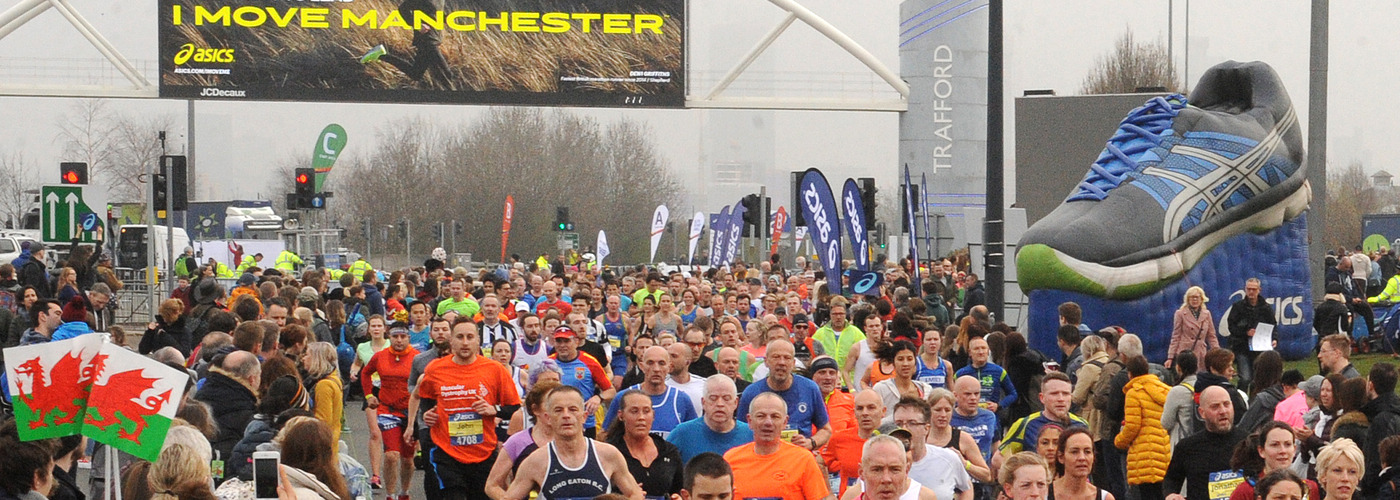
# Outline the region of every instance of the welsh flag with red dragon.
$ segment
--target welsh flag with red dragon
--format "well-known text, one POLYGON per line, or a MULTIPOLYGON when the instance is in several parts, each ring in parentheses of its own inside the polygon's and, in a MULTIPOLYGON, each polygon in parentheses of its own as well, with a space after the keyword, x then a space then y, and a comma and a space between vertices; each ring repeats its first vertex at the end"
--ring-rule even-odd
POLYGON ((63 341, 5 349, 5 367, 20 436, 24 441, 81 434, 146 460, 156 461, 188 380, 188 374, 105 341, 101 335, 91 334, 63 341))

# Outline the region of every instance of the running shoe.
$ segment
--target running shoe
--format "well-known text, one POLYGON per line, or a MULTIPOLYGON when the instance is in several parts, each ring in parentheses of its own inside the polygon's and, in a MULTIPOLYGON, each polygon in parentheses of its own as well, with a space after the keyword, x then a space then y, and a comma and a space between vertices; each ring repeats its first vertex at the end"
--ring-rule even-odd
POLYGON ((387 50, 383 44, 378 44, 372 48, 359 58, 359 62, 362 64, 367 64, 378 60, 383 55, 387 54, 387 50))
POLYGON ((1062 204, 1028 230, 1020 240, 1017 260, 1019 285, 1026 292, 1039 289, 1067 290, 1105 298, 1130 299, 1152 294, 1181 277, 1218 244, 1245 231, 1266 232, 1301 214, 1310 202, 1301 135, 1295 111, 1278 75, 1265 63, 1228 61, 1206 71, 1189 99, 1180 95, 1154 97, 1127 115, 1085 177, 1062 204))
POLYGON ((381 479, 379 475, 373 475, 370 480, 370 485, 372 489, 377 490, 382 488, 382 483, 381 479))

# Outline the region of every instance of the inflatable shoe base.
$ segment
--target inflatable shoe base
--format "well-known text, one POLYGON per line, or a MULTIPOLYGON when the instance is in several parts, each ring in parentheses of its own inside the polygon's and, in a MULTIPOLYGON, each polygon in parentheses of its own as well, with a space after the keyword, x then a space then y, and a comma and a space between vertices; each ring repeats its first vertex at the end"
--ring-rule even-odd
POLYGON ((1262 296, 1272 307, 1275 312, 1277 349, 1286 359, 1300 359, 1311 354, 1315 339, 1312 328, 1313 311, 1310 280, 1312 270, 1307 251, 1306 212, 1274 229, 1260 233, 1248 232, 1231 237, 1214 248, 1183 277, 1148 295, 1129 300, 1109 299, 1074 291, 1041 289, 1030 292, 1030 311, 1026 327, 1032 347, 1052 355, 1057 354, 1058 305, 1072 301, 1081 306, 1085 323, 1095 330, 1112 325, 1120 326, 1142 338, 1145 356, 1152 362, 1160 363, 1167 359, 1174 314, 1182 305, 1186 290, 1192 286, 1202 286, 1209 300, 1206 305, 1217 327, 1221 347, 1229 348, 1227 320, 1230 305, 1242 298, 1245 281, 1254 276, 1262 281, 1262 296))

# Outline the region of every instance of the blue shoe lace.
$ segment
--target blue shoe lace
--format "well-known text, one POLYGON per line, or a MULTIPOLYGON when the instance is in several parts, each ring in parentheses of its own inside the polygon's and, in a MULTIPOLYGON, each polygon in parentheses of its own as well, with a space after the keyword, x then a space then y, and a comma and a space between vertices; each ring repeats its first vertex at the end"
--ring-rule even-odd
POLYGON ((1068 201, 1084 200, 1101 201, 1107 196, 1108 192, 1119 186, 1138 166, 1138 161, 1144 154, 1160 144, 1170 133, 1172 121, 1187 104, 1187 97, 1177 94, 1156 97, 1131 112, 1123 119, 1117 132, 1109 140, 1103 152, 1091 166, 1091 170, 1078 186, 1078 190, 1068 201))

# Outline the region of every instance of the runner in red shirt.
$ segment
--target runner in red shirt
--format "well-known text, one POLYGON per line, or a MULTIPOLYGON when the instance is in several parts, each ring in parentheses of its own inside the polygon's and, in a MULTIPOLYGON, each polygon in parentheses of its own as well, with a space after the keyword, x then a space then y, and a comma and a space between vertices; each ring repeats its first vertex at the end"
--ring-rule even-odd
POLYGON ((480 339, 477 325, 467 317, 460 317, 454 322, 449 340, 452 356, 436 359, 427 366, 418 384, 416 395, 423 400, 435 400, 436 423, 431 426, 430 436, 437 447, 431 451, 428 460, 438 479, 442 497, 449 500, 468 497, 484 490, 486 481, 495 458, 497 443, 495 416, 508 406, 519 407, 520 401, 509 372, 501 364, 480 355, 480 339))
POLYGON ((389 329, 390 346, 373 355, 362 370, 360 380, 365 392, 368 407, 377 411, 377 423, 382 434, 385 457, 384 471, 386 491, 392 497, 397 490, 398 500, 407 500, 409 486, 414 470, 413 459, 414 447, 406 444, 404 439, 406 412, 409 400, 408 381, 413 359, 419 352, 410 345, 411 336, 407 325, 396 321, 389 329), (372 377, 375 373, 380 379, 380 389, 377 398, 372 391, 372 377))

